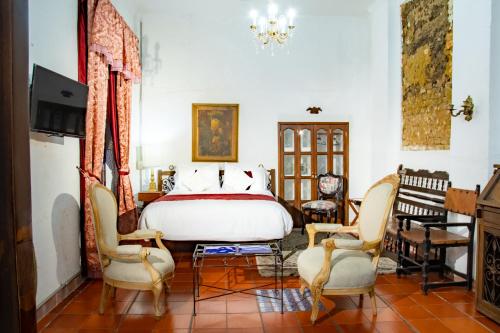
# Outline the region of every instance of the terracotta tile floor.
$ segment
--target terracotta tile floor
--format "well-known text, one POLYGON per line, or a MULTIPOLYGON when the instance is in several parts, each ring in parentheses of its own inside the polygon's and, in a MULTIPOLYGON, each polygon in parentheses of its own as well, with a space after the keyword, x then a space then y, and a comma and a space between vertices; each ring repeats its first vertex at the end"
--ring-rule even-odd
MULTIPOLYGON (((205 301, 198 303, 197 316, 192 317, 192 275, 190 267, 191 257, 188 252, 174 255, 177 265, 171 292, 166 297, 163 316, 159 319, 153 316, 152 296, 150 292, 118 290, 115 299, 109 301, 104 315, 99 315, 97 311, 102 283, 98 281, 89 281, 70 299, 61 304, 38 323, 38 332, 49 333, 132 332, 136 333, 147 332, 151 333, 168 332, 301 332, 429 332, 500 332, 500 326, 476 311, 474 305, 474 294, 457 287, 436 289, 427 296, 422 295, 419 289, 419 276, 415 275, 398 279, 395 275, 384 275, 378 277, 376 286, 378 315, 372 316, 368 295, 361 304, 359 298, 346 296, 321 298, 327 312, 321 312, 315 326, 311 325, 308 312, 260 313, 254 296, 244 295, 232 295, 205 301)), ((261 278, 256 271, 238 271, 227 274, 221 269, 207 269, 204 273, 204 280, 212 284, 242 288, 268 282, 270 278, 261 278)), ((286 278, 284 287, 293 288, 299 287, 298 278, 286 278)), ((201 287, 202 296, 216 295, 214 291, 201 287)))

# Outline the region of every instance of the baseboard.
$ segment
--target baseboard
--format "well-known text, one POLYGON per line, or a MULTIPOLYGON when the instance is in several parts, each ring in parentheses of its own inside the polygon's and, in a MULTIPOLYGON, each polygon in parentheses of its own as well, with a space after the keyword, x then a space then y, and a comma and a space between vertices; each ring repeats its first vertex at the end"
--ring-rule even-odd
POLYGON ((36 314, 37 322, 39 322, 51 311, 65 300, 86 281, 86 278, 82 276, 80 272, 79 272, 66 283, 57 290, 45 301, 37 307, 36 314))

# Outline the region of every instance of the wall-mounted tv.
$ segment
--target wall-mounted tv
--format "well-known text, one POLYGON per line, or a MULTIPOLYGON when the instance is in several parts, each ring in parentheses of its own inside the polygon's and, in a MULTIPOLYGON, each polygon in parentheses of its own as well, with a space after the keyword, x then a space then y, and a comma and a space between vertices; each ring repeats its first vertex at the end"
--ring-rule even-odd
POLYGON ((33 76, 31 90, 31 103, 30 107, 31 125, 32 131, 42 132, 60 136, 68 136, 81 138, 85 138, 85 125, 88 91, 88 86, 85 85, 54 72, 41 66, 35 64, 33 70, 33 76))

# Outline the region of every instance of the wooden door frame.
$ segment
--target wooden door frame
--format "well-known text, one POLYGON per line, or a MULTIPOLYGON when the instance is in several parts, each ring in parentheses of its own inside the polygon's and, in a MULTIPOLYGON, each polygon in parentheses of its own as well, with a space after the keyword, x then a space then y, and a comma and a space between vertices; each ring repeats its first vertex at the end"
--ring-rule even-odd
POLYGON ((28 0, 1 0, 0 5, 0 67, 0 153, 2 157, 0 169, 0 292, 2 299, 0 306, 0 322, 2 326, 2 332, 36 332, 36 271, 32 238, 31 219, 30 153, 29 139, 28 42, 28 0))
MULTIPOLYGON (((348 222, 349 210, 349 205, 347 204, 349 196, 349 152, 350 154, 349 145, 349 132, 350 126, 349 122, 291 122, 282 122, 278 121, 277 127, 278 145, 278 190, 277 194, 280 199, 282 195, 284 185, 282 184, 283 176, 282 169, 283 171, 283 162, 281 157, 283 154, 283 148, 281 144, 281 133, 280 129, 285 126, 294 127, 295 130, 297 126, 312 126, 312 128, 319 126, 340 126, 345 127, 346 131, 344 131, 344 154, 348 157, 343 160, 344 166, 344 176, 347 181, 347 183, 344 195, 345 195, 343 208, 344 212, 343 215, 346 219, 342 222, 348 222)), ((314 131, 311 132, 311 146, 313 146, 316 138, 313 137, 314 131)), ((300 149, 300 146, 297 146, 298 138, 294 137, 295 149, 300 149)), ((295 200, 297 200, 297 194, 298 190, 296 185, 295 192, 295 200)), ((300 165, 300 161, 295 161, 295 166, 300 165)), ((332 159, 334 154, 332 148, 332 159)), ((297 172, 297 168, 293 171, 297 172)), ((330 160, 330 154, 328 154, 329 158, 330 160)))

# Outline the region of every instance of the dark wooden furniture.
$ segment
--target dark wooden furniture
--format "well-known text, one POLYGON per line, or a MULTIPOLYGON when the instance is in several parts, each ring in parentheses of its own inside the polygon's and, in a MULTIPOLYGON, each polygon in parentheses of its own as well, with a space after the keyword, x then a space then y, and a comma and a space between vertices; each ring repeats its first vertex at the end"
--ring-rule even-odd
POLYGON ((349 206, 352 210, 354 214, 353 220, 348 224, 352 225, 356 224, 357 220, 359 216, 359 211, 362 201, 362 199, 356 198, 349 198, 348 201, 349 206))
MULTIPOLYGON (((444 200, 448 187, 451 187, 448 173, 444 171, 413 170, 400 165, 397 172, 400 177, 400 183, 398 193, 393 206, 392 217, 388 224, 385 241, 385 255, 397 260, 397 241, 398 221, 395 217, 398 215, 419 215, 446 216, 446 210, 444 207, 444 200)), ((405 247, 407 257, 412 251, 416 260, 419 253, 419 248, 417 244, 414 249, 409 246, 405 247)), ((446 252, 443 249, 442 253, 446 252)))
POLYGON ((0 296, 0 315, 1 331, 10 333, 25 332, 36 332, 36 269, 32 233, 30 169, 29 121, 28 52, 28 0, 1 0, 0 5, 0 35, 2 42, 0 48, 0 152, 2 158, 0 165, 0 253, 0 296))
POLYGON ((138 201, 144 202, 143 203, 143 207, 145 207, 151 202, 157 199, 163 195, 163 192, 161 191, 151 191, 153 192, 147 191, 149 192, 139 192, 138 195, 138 201))
POLYGON ((493 320, 500 324, 500 285, 498 282, 500 278, 500 271, 498 263, 500 260, 500 165, 495 165, 495 171, 493 175, 478 199, 477 211, 478 223, 478 237, 476 282, 476 309, 493 320))
POLYGON ((323 217, 325 217, 327 223, 331 223, 332 213, 334 216, 334 223, 337 223, 338 219, 338 203, 343 200, 343 177, 329 173, 318 175, 318 182, 317 186, 318 196, 318 200, 311 201, 307 202, 302 205, 302 234, 304 234, 307 218, 311 219, 312 215, 316 215, 320 221, 323 221, 323 217))
MULTIPOLYGON (((302 217, 301 208, 303 203, 313 200, 317 200, 317 175, 329 172, 344 177, 344 184, 349 184, 349 123, 345 122, 282 122, 278 123, 279 163, 279 179, 278 194, 280 202, 284 205, 291 214, 294 220, 294 227, 302 227, 302 217)), ((339 203, 338 212, 338 218, 343 223, 347 220, 348 212, 348 189, 345 185, 344 192, 344 199, 339 203)))
POLYGON ((474 236, 476 217, 476 204, 480 189, 478 184, 475 191, 452 188, 447 189, 444 205, 446 211, 471 217, 468 222, 449 222, 447 215, 400 215, 396 216, 399 226, 397 235, 398 257, 397 277, 404 273, 409 273, 417 270, 422 271, 422 290, 426 295, 429 289, 447 286, 466 286, 468 290, 472 290, 473 274, 474 236), (445 264, 446 249, 451 247, 467 247, 467 270, 465 274, 457 271, 445 264), (448 281, 430 282, 428 274, 432 270, 438 270, 441 275, 446 271, 450 271, 464 279, 463 281, 452 280, 448 281), (424 247, 422 260, 410 257, 406 248, 411 245, 424 247), (449 227, 468 227, 468 236, 463 236, 447 230, 449 227), (431 249, 440 249, 440 254, 438 260, 431 260, 431 249), (412 228, 412 221, 419 226, 412 228))

